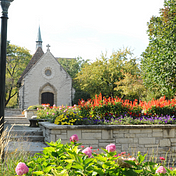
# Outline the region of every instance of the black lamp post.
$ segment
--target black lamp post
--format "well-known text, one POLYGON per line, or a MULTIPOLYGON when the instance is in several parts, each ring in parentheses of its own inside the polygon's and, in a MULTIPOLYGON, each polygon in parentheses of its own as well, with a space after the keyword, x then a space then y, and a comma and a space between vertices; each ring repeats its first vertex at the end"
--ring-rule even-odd
POLYGON ((10 5, 10 2, 14 1, 12 0, 0 0, 1 5, 2 9, 1 26, 1 35, 0 52, 0 120, 1 118, 0 125, 0 135, 1 135, 4 129, 4 117, 5 99, 5 82, 6 64, 6 54, 7 36, 7 25, 8 13, 8 9, 10 5))

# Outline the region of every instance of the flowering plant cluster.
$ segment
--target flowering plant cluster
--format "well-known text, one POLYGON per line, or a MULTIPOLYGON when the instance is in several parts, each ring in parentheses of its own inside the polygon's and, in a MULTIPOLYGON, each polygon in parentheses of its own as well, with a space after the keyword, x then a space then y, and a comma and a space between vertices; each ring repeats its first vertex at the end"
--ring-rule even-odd
POLYGON ((37 110, 37 119, 46 119, 52 122, 54 122, 55 118, 59 115, 58 107, 54 106, 56 105, 51 106, 48 104, 42 104, 42 107, 38 107, 37 110))
POLYGON ((99 96, 95 96, 95 99, 89 100, 86 103, 83 99, 79 102, 79 106, 82 114, 84 117, 84 119, 89 119, 90 122, 93 121, 93 124, 168 124, 175 123, 176 111, 176 99, 168 100, 166 100, 164 96, 158 100, 153 100, 148 102, 142 102, 138 103, 137 100, 133 101, 134 102, 127 100, 123 100, 119 98, 102 98, 101 93, 99 96))
POLYGON ((27 173, 28 173, 29 169, 26 165, 25 163, 20 162, 19 164, 18 162, 17 168, 16 166, 15 170, 18 176, 21 176, 27 173))
POLYGON ((83 118, 80 114, 79 108, 75 105, 72 107, 68 107, 62 106, 64 107, 59 107, 59 114, 56 118, 54 122, 55 124, 60 125, 69 125, 82 124, 83 118))
POLYGON ((86 103, 83 99, 79 103, 81 110, 86 109, 90 111, 85 114, 91 116, 89 117, 100 116, 108 116, 109 114, 114 117, 116 117, 125 113, 129 116, 129 115, 133 117, 133 118, 140 117, 142 116, 140 115, 148 115, 152 116, 161 115, 176 115, 176 99, 168 100, 165 99, 165 96, 157 100, 152 99, 154 100, 148 102, 142 101, 141 100, 138 104, 138 100, 134 100, 133 102, 128 100, 124 100, 118 97, 114 98, 109 97, 108 99, 104 97, 102 97, 101 93, 99 96, 95 96, 95 99, 88 100, 86 103))
MULTIPOLYGON (((81 143, 76 143, 79 141, 78 137, 75 133, 74 135, 70 137, 70 143, 62 144, 60 139, 59 141, 48 143, 49 147, 45 147, 42 154, 36 154, 26 166, 23 162, 18 164, 15 170, 18 175, 31 175, 35 176, 39 175, 44 176, 54 176, 58 175, 69 176, 82 176, 80 175, 89 176, 108 176, 112 175, 125 176, 149 176, 147 175, 154 176, 160 175, 167 176, 171 175, 174 176, 176 175, 176 170, 171 168, 168 169, 162 162, 159 164, 153 162, 145 161, 146 153, 143 157, 139 151, 136 157, 131 156, 125 152, 117 153, 115 144, 110 144, 106 146, 106 149, 101 149, 105 152, 98 153, 98 150, 92 150, 91 146, 84 148, 84 146, 80 147, 81 143)), ((166 160, 162 157, 160 157, 161 161, 166 160)))
POLYGON ((176 119, 175 116, 166 115, 164 116, 157 116, 141 115, 143 116, 136 118, 131 117, 133 116, 128 116, 125 114, 126 115, 122 115, 116 118, 113 118, 113 117, 109 120, 105 120, 101 123, 105 124, 122 125, 129 125, 129 124, 133 125, 148 124, 148 125, 155 124, 174 124, 176 123, 176 119))
POLYGON ((142 102, 138 103, 136 99, 134 102, 127 100, 123 100, 119 98, 102 98, 101 93, 99 96, 95 96, 95 99, 89 100, 86 103, 83 99, 79 103, 79 105, 69 106, 61 106, 57 107, 55 106, 51 107, 48 105, 42 105, 42 108, 38 108, 37 114, 37 118, 43 119, 47 119, 54 123, 58 125, 78 125, 101 124, 117 124, 115 125, 122 124, 163 124, 171 124, 176 123, 175 116, 176 118, 176 99, 166 100, 165 97, 158 99, 160 100, 155 100, 148 102, 142 102))

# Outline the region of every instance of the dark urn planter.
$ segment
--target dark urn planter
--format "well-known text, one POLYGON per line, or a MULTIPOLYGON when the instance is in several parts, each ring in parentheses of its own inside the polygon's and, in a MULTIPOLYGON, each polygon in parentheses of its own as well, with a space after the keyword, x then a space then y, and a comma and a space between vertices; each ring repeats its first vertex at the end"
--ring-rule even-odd
POLYGON ((39 122, 45 122, 49 120, 46 119, 29 119, 30 123, 30 127, 39 127, 38 121, 39 122))

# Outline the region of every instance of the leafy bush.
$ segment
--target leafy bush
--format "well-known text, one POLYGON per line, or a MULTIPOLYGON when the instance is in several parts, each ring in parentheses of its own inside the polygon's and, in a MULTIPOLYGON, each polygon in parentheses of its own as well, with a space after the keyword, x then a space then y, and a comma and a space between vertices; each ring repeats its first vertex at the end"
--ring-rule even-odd
POLYGON ((167 106, 169 105, 161 107, 155 105, 153 106, 147 110, 148 115, 149 114, 158 115, 169 115, 167 114, 171 115, 175 115, 176 117, 176 107, 174 106, 167 106))
POLYGON ((164 175, 162 176, 176 175, 176 169, 170 169, 166 168, 162 161, 165 159, 160 156, 161 162, 159 164, 145 160, 146 155, 141 155, 140 151, 135 158, 124 152, 117 154, 115 144, 110 144, 106 146, 106 149, 102 149, 103 151, 102 153, 98 153, 98 150, 92 152, 92 147, 85 148, 80 144, 76 142, 78 140, 77 135, 74 135, 74 138, 70 138, 71 143, 62 144, 60 139, 55 142, 48 143, 49 147, 44 148, 43 153, 37 154, 26 164, 29 168, 29 172, 25 175, 29 175, 38 176, 36 175, 45 176, 90 176, 109 176, 113 175, 124 176, 151 176, 164 175))

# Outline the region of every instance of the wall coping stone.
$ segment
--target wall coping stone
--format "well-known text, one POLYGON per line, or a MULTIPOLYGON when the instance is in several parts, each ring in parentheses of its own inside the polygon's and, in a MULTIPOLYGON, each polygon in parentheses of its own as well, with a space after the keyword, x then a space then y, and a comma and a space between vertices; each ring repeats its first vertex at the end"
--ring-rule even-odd
POLYGON ((37 111, 37 109, 25 109, 24 111, 30 112, 31 111, 37 111))
POLYGON ((149 125, 57 125, 53 123, 47 122, 39 122, 39 126, 42 126, 47 128, 48 129, 58 130, 69 129, 103 129, 107 130, 118 129, 138 129, 136 128, 142 129, 140 128, 146 129, 150 128, 151 129, 160 128, 165 129, 176 128, 176 124, 163 124, 157 125, 159 124, 149 125))

